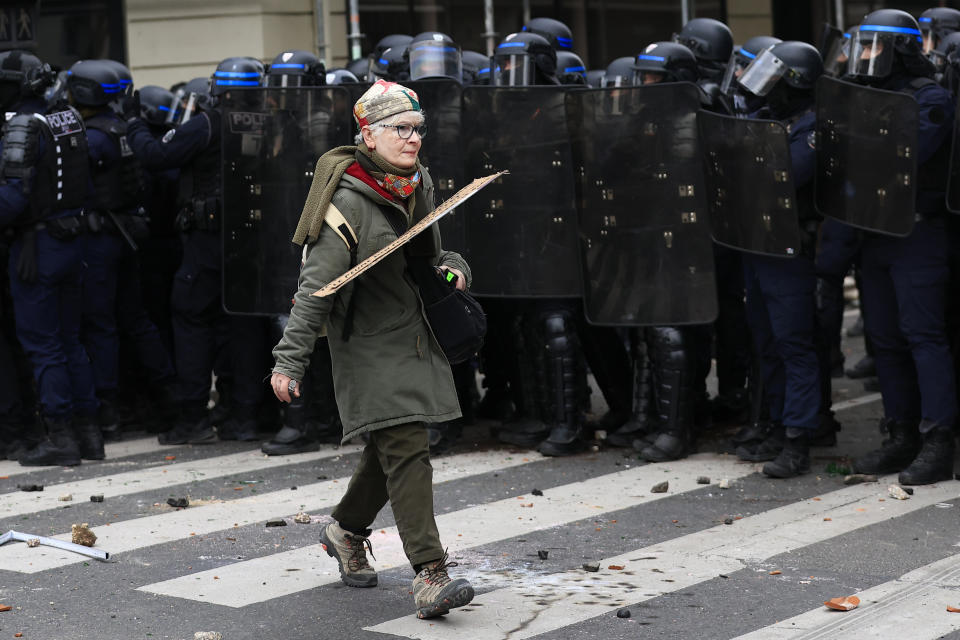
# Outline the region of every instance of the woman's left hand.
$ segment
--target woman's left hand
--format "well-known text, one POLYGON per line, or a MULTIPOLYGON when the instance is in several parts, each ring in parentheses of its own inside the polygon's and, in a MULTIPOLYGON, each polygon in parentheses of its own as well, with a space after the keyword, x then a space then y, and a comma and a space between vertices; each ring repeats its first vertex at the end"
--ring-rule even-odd
POLYGON ((441 272, 445 272, 449 271, 457 276, 456 288, 462 291, 466 291, 466 281, 463 274, 460 270, 450 267, 442 266, 438 268, 440 268, 441 272))

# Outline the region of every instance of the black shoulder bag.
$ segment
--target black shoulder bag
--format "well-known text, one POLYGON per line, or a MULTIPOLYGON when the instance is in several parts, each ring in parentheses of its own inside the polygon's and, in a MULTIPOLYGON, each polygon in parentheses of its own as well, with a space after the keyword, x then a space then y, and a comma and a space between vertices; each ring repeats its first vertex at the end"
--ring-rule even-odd
MULTIPOLYGON (((408 270, 419 289, 428 322, 449 363, 456 364, 467 361, 481 348, 487 328, 487 321, 481 306, 473 296, 456 288, 455 283, 448 283, 441 273, 430 263, 426 256, 410 256, 409 244, 403 248, 408 270)), ((390 206, 390 211, 380 208, 398 236, 406 231, 404 221, 398 220, 397 212, 390 206)))

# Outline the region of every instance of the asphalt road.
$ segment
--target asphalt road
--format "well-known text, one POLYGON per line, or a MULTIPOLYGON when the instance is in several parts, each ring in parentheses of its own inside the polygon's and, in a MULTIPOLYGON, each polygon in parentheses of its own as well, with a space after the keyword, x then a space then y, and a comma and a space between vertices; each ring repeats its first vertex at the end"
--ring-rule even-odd
MULTIPOLYGON (((146 436, 110 445, 106 462, 29 471, 12 463, 0 463, 0 534, 9 530, 68 539, 72 523, 88 523, 111 558, 105 562, 43 546, 12 542, 0 547, 0 603, 13 608, 0 614, 0 638, 44 639, 191 639, 197 631, 219 631, 225 639, 420 639, 769 638, 960 638, 960 615, 945 608, 960 605, 960 481, 918 488, 907 501, 889 496, 890 477, 871 484, 844 486, 842 470, 849 457, 879 445, 880 402, 853 380, 836 379, 835 400, 843 427, 837 447, 816 449, 812 474, 788 481, 769 480, 728 453, 731 428, 704 433, 698 454, 677 463, 645 464, 631 451, 603 448, 556 460, 500 445, 490 437, 488 424, 474 425, 453 452, 435 460, 435 508, 443 540, 459 565, 450 573, 471 579, 479 594, 472 605, 433 622, 416 620, 409 591, 413 573, 405 563, 389 508, 380 514, 371 539, 381 582, 375 589, 351 589, 340 583, 336 565, 319 547, 318 537, 358 458, 359 446, 326 447, 317 453, 279 458, 262 457, 255 443, 162 447, 146 436), (823 607, 824 600, 857 594, 862 604, 852 612, 836 612, 823 607), (192 506, 178 510, 165 504, 169 497, 189 497, 192 506), (26 493, 16 487, 26 483, 44 484, 44 492, 26 493), (299 510, 312 516, 309 525, 293 522, 299 510), (663 479, 670 483, 666 493, 650 492, 663 479), (581 567, 590 561, 601 564, 596 574, 581 567), (266 521, 279 519, 287 526, 265 527, 266 521), (88 502, 92 494, 104 494, 103 503, 88 502)), ((847 340, 848 365, 860 356, 860 341, 847 340)))

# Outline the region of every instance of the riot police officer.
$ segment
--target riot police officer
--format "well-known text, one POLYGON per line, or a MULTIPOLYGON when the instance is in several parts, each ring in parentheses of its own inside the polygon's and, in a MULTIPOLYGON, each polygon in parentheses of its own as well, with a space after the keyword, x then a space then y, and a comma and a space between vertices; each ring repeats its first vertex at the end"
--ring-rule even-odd
POLYGON ((172 299, 177 371, 179 386, 181 417, 176 426, 160 435, 160 441, 167 444, 212 442, 214 438, 256 440, 256 410, 263 393, 261 382, 265 337, 262 319, 225 315, 221 301, 220 186, 221 182, 220 137, 221 114, 215 107, 215 99, 227 92, 261 85, 264 71, 261 63, 252 58, 236 57, 221 61, 211 79, 210 95, 195 93, 188 98, 187 104, 197 106, 196 113, 178 128, 167 132, 159 142, 151 134, 146 124, 129 109, 124 113, 129 117, 128 140, 143 165, 150 169, 180 168, 180 209, 178 224, 183 234, 184 257, 176 275, 172 299), (218 348, 228 343, 224 350, 231 363, 233 378, 233 420, 219 425, 219 431, 214 433, 206 412, 212 371, 218 348))
POLYGON ((116 412, 119 372, 120 334, 127 338, 152 390, 162 394, 161 402, 168 407, 173 401, 173 366, 157 330, 145 312, 139 278, 138 246, 150 233, 140 204, 142 195, 141 167, 127 142, 126 124, 110 104, 128 87, 116 73, 113 61, 90 60, 74 63, 66 81, 71 103, 79 109, 86 125, 93 192, 85 212, 87 230, 82 239, 84 265, 82 339, 93 364, 95 385, 100 403, 100 425, 108 439, 117 436, 118 420, 116 412))
POLYGON ((787 127, 802 245, 798 256, 787 258, 743 253, 748 317, 756 349, 762 360, 764 388, 771 419, 776 425, 770 436, 754 448, 741 447, 737 454, 750 461, 768 461, 762 470, 766 475, 783 479, 809 472, 809 439, 819 426, 820 389, 819 368, 814 342, 816 274, 814 264, 814 253, 817 234, 817 215, 813 207, 812 184, 816 162, 813 140, 815 119, 813 89, 824 68, 818 50, 806 43, 789 41, 775 44, 764 50, 744 70, 737 83, 756 97, 765 98, 768 106, 757 115, 780 121, 787 127))
POLYGON ((743 45, 736 47, 726 67, 720 89, 722 93, 732 101, 732 108, 737 115, 746 115, 757 111, 763 106, 763 101, 757 96, 748 92, 745 94, 739 90, 739 85, 735 82, 742 74, 745 68, 764 50, 780 42, 780 39, 770 36, 762 35, 750 38, 743 45))
POLYGON ((573 47, 573 39, 572 32, 568 26, 562 22, 553 18, 543 17, 539 17, 530 19, 522 28, 522 32, 528 32, 545 38, 549 43, 558 53, 562 51, 572 51, 573 47))
POLYGON ((490 58, 479 52, 467 50, 461 52, 463 82, 464 86, 480 84, 489 84, 490 72, 490 58))
POLYGON ((557 51, 557 77, 561 84, 566 85, 577 85, 586 86, 586 68, 582 59, 576 54, 571 51, 557 51))
POLYGON ((673 40, 691 50, 696 57, 698 68, 698 78, 697 83, 702 92, 701 99, 705 108, 717 112, 730 113, 730 109, 723 99, 721 84, 726 67, 733 51, 733 37, 729 27, 720 21, 709 18, 695 18, 688 21, 679 32, 674 34, 673 40))
POLYGON ((944 194, 955 105, 951 96, 932 79, 934 68, 923 54, 921 31, 915 19, 904 11, 885 9, 867 14, 854 35, 848 69, 849 77, 868 86, 912 95, 919 105, 917 162, 919 166, 915 225, 906 238, 867 233, 863 239, 862 264, 866 332, 873 341, 885 415, 881 425, 888 435, 880 449, 854 460, 854 468, 860 473, 900 473, 901 484, 925 484, 953 478, 953 427, 958 413, 952 361, 945 330, 944 310, 948 272, 948 239, 943 230, 944 194))
POLYGON ((97 405, 90 364, 79 338, 81 299, 81 247, 78 238, 83 231, 82 207, 88 196, 89 171, 84 128, 79 112, 69 107, 48 113, 41 97, 45 88, 53 82, 53 73, 38 58, 25 52, 11 51, 0 54, 0 92, 4 110, 15 111, 3 130, 3 183, 0 187, 0 225, 14 228, 16 236, 10 251, 9 276, 18 336, 32 363, 47 439, 18 456, 21 465, 76 465, 85 459, 104 459, 103 441, 95 420, 97 405))
POLYGON ((431 31, 421 33, 414 36, 406 52, 410 76, 410 80, 419 80, 431 78, 452 78, 462 83, 463 70, 461 49, 450 36, 440 32, 431 31))
POLYGON ((942 42, 947 36, 960 30, 960 11, 947 7, 934 7, 926 10, 920 15, 918 22, 923 38, 923 53, 928 55, 938 48, 942 42))

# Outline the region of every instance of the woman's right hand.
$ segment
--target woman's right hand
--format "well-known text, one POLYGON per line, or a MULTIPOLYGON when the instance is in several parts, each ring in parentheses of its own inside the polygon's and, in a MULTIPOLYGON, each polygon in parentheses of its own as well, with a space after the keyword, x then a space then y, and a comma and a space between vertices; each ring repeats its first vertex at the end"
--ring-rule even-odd
POLYGON ((278 372, 274 372, 271 377, 271 386, 276 397, 282 402, 290 403, 292 399, 291 396, 291 389, 293 396, 299 398, 300 394, 299 383, 288 376, 278 372))

